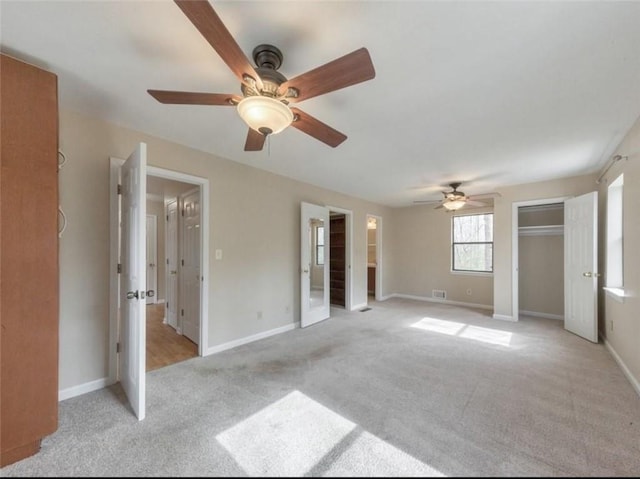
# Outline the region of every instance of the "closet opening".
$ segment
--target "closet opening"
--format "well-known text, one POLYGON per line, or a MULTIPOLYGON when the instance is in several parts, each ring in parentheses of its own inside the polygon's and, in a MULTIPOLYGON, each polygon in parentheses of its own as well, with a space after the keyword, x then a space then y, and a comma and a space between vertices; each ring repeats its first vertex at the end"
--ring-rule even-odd
POLYGON ((564 318, 564 198, 513 203, 513 227, 514 231, 513 242, 513 320, 517 321, 520 315, 560 320, 564 318))

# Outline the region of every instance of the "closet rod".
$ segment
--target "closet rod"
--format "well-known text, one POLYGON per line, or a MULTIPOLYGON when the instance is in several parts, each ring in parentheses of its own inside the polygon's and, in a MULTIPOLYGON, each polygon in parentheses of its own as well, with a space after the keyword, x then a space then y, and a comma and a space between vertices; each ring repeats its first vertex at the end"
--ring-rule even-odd
POLYGON ((609 164, 600 175, 596 181, 597 184, 600 184, 603 178, 611 167, 617 162, 622 159, 626 160, 629 158, 626 156, 617 155, 612 158, 612 159, 609 164))

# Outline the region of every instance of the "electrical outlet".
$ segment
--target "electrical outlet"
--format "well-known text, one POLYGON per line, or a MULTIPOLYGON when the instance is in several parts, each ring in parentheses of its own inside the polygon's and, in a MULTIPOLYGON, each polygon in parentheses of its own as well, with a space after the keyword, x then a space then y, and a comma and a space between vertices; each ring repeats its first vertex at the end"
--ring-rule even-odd
POLYGON ((288 314, 290 313, 290 305, 287 305, 285 308, 285 313, 288 314))
POLYGON ((468 295, 472 295, 472 291, 470 288, 466 290, 466 294, 468 295))

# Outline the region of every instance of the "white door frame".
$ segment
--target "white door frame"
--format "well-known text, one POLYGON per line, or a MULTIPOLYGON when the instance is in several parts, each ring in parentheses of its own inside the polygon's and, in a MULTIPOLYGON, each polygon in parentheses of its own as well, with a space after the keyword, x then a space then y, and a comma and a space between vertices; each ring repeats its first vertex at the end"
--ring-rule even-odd
POLYGON ((330 212, 337 212, 345 215, 345 229, 346 233, 345 242, 346 250, 345 248, 346 269, 345 292, 345 311, 351 311, 353 302, 352 293, 352 269, 353 259, 352 255, 353 221, 353 211, 339 207, 327 206, 330 212))
POLYGON ((515 321, 519 321, 519 254, 518 250, 519 246, 519 213, 518 208, 522 206, 534 206, 555 203, 564 203, 565 200, 572 197, 569 196, 558 197, 534 200, 522 201, 512 203, 512 289, 512 316, 510 320, 515 321))
MULTIPOLYGON (((375 285, 375 300, 378 301, 382 300, 382 280, 383 276, 382 271, 382 237, 383 219, 381 216, 372 214, 366 214, 365 219, 365 232, 368 227, 368 218, 371 217, 376 219, 376 259, 375 285)), ((365 251, 368 253, 368 232, 365 233, 365 251)), ((365 271, 367 271, 368 265, 368 254, 365 257, 365 271)), ((367 291, 366 279, 365 275, 365 291, 367 291)))
MULTIPOLYGON (((110 157, 110 279, 109 324, 110 328, 109 345, 109 372, 108 381, 111 385, 119 380, 118 361, 116 349, 118 340, 119 280, 117 269, 119 257, 118 247, 119 235, 118 204, 117 186, 119 177, 118 173, 120 166, 124 163, 123 159, 110 157)), ((209 220, 209 179, 188 174, 156 167, 148 166, 146 175, 193 184, 200 187, 201 213, 201 266, 202 278, 200 324, 200 342, 198 346, 198 353, 201 357, 206 353, 208 346, 209 266, 209 247, 210 241, 209 220)))

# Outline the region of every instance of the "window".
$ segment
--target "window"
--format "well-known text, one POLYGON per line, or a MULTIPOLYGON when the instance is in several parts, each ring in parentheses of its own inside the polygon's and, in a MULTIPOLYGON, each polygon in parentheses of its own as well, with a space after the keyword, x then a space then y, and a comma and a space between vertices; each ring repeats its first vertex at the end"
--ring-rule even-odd
POLYGON ((324 226, 316 226, 315 230, 316 234, 316 265, 324 265, 324 226))
POLYGON ((493 273, 493 213, 488 214, 460 215, 452 217, 452 271, 493 273))
POLYGON ((621 174, 617 179, 608 186, 607 195, 607 217, 606 221, 607 235, 606 241, 607 241, 606 287, 611 288, 623 289, 623 175, 621 174))

